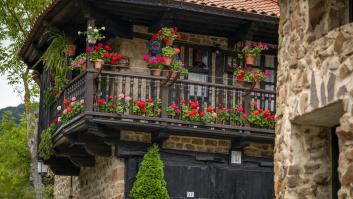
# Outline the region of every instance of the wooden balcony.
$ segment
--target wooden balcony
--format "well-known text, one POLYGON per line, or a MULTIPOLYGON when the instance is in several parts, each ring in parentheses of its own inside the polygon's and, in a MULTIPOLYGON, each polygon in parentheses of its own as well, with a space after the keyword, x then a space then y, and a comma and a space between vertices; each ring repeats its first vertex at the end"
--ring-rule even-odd
MULTIPOLYGON (((224 109, 231 108, 238 103, 244 105, 244 113, 248 112, 250 103, 256 101, 261 108, 275 112, 275 92, 258 89, 252 89, 230 85, 199 82, 181 79, 174 82, 168 82, 164 76, 154 76, 121 72, 103 71, 99 73, 92 71, 82 73, 71 81, 54 103, 47 107, 43 106, 40 110, 40 125, 42 129, 48 128, 49 124, 62 114, 62 110, 57 110, 58 106, 64 107, 63 100, 74 97, 85 100, 84 111, 60 126, 53 136, 56 157, 68 158, 78 166, 91 166, 95 164, 94 155, 108 156, 112 153, 110 145, 118 144, 120 137, 119 130, 128 130, 151 133, 152 141, 157 142, 163 141, 171 134, 204 137, 213 137, 231 139, 245 139, 250 141, 273 142, 274 138, 274 129, 269 129, 252 127, 248 124, 240 125, 227 120, 223 122, 214 121, 210 123, 185 121, 178 115, 174 117, 169 116, 166 111, 167 107, 174 103, 179 107, 181 98, 187 102, 190 100, 199 102, 199 109, 203 110, 210 106, 215 107, 221 104, 224 109), (137 100, 146 100, 150 98, 154 100, 160 99, 160 113, 153 112, 153 115, 147 116, 143 114, 134 114, 132 110, 132 103, 137 100), (115 105, 121 94, 131 98, 129 106, 121 112, 117 113, 115 108, 111 113, 99 107, 99 99, 111 100, 115 105)), ((61 173, 59 168, 56 173, 61 173)))

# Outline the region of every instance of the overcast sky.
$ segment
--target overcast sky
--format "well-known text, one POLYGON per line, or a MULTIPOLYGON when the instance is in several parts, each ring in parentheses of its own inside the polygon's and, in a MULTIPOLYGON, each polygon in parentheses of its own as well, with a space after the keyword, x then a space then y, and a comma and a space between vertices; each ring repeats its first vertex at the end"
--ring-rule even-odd
MULTIPOLYGON (((22 103, 21 97, 19 96, 17 92, 14 91, 13 87, 9 86, 7 81, 6 79, 6 75, 1 76, 0 74, 0 109, 5 107, 12 106, 16 106, 22 103)), ((2 45, 6 47, 10 44, 10 41, 8 40, 2 40, 1 42, 0 40, 0 45, 2 45)))
POLYGON ((6 76, 0 76, 0 109, 9 106, 16 106, 22 103, 21 97, 16 93, 12 87, 8 85, 6 78, 6 76))

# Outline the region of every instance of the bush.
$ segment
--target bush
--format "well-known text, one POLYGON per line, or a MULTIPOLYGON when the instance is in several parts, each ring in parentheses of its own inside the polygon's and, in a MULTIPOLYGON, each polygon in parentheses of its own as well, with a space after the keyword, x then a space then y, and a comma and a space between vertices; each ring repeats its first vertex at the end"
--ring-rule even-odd
POLYGON ((166 183, 164 177, 163 163, 160 158, 158 146, 157 145, 153 145, 145 156, 141 164, 138 172, 136 177, 136 181, 134 182, 133 187, 130 193, 130 197, 134 199, 168 199, 170 198, 166 187, 166 183))

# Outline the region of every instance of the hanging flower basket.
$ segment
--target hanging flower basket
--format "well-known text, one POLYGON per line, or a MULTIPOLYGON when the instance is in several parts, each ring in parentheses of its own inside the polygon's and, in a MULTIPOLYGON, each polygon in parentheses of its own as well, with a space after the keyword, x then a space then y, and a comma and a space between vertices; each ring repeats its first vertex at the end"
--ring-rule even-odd
POLYGON ((253 65, 255 60, 256 56, 252 55, 246 55, 245 57, 245 61, 247 65, 253 65))
POLYGON ((156 69, 152 69, 154 77, 155 76, 160 76, 161 74, 161 69, 157 68, 156 69))

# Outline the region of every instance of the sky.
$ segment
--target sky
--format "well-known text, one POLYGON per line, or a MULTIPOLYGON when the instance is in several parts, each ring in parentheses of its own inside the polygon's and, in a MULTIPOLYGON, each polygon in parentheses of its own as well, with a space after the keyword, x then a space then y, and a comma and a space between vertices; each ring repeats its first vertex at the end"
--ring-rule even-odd
POLYGON ((13 87, 9 86, 6 79, 6 75, 2 75, 4 76, 0 76, 0 109, 5 107, 12 106, 16 106, 23 102, 22 101, 22 100, 18 93, 14 91, 13 87))

